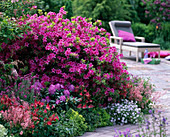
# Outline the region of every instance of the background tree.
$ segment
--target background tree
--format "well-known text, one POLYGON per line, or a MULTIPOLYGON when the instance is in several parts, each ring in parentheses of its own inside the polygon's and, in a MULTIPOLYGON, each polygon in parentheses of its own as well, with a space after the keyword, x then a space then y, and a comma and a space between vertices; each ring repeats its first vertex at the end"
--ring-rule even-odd
POLYGON ((66 17, 70 19, 73 15, 72 8, 72 0, 41 0, 41 1, 43 4, 44 5, 40 8, 44 9, 42 10, 47 12, 51 11, 57 13, 58 13, 61 7, 64 6, 65 6, 65 10, 68 12, 66 16, 66 17))
POLYGON ((102 20, 102 27, 103 27, 109 31, 110 31, 110 26, 109 28, 108 22, 112 20, 128 20, 132 21, 133 20, 132 15, 133 11, 132 7, 127 0, 92 0, 94 1, 88 0, 74 0, 73 3, 73 15, 76 16, 81 16, 94 19, 93 20, 93 21, 98 19, 101 20, 102 20))

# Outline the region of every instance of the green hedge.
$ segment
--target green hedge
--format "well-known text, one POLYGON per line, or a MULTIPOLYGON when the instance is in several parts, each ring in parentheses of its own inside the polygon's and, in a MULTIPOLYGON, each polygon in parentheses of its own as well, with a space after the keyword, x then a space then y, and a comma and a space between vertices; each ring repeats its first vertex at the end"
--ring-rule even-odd
POLYGON ((135 36, 138 36, 145 37, 145 41, 147 42, 151 42, 156 38, 155 31, 155 30, 154 26, 150 25, 148 25, 141 23, 134 23, 133 25, 132 23, 132 28, 135 36))

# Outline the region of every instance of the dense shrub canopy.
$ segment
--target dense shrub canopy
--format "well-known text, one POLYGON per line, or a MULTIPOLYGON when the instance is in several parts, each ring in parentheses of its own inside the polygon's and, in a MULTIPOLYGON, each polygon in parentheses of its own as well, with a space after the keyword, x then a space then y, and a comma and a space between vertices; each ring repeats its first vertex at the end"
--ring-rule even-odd
POLYGON ((76 18, 72 18, 71 21, 67 19, 63 19, 63 15, 66 14, 63 7, 58 14, 50 12, 45 16, 37 16, 36 14, 32 16, 28 16, 27 19, 18 21, 17 24, 20 26, 26 24, 30 26, 31 30, 28 29, 23 35, 23 38, 19 38, 18 40, 12 41, 8 44, 4 43, 1 46, 3 51, 0 56, 0 60, 7 62, 11 60, 18 60, 23 61, 25 65, 24 69, 20 70, 19 74, 21 75, 31 73, 35 74, 40 77, 41 84, 45 87, 49 83, 54 84, 58 83, 70 85, 79 86, 81 90, 88 90, 88 98, 90 98, 97 101, 106 100, 106 99, 112 101, 112 97, 115 97, 115 93, 126 96, 126 85, 128 82, 129 78, 127 70, 124 67, 125 64, 120 62, 118 54, 115 47, 109 47, 109 38, 110 34, 106 32, 103 28, 99 29, 96 25, 101 25, 101 21, 96 21, 93 25, 90 20, 79 16, 76 18))

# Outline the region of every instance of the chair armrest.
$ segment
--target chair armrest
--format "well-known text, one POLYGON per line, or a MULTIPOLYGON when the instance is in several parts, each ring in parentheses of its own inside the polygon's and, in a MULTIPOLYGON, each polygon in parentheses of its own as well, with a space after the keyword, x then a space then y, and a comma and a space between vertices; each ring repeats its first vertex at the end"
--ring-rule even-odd
POLYGON ((110 43, 112 43, 112 39, 114 39, 114 43, 117 44, 122 45, 123 41, 123 38, 114 36, 110 36, 110 43))
POLYGON ((145 38, 143 37, 141 37, 135 36, 135 39, 138 39, 142 41, 140 42, 145 42, 145 38))

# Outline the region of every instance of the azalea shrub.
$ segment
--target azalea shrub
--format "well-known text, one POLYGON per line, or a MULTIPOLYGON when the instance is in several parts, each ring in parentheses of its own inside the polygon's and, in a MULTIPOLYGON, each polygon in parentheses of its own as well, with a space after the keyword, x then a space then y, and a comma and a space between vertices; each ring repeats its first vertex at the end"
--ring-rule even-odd
POLYGON ((87 105, 85 101, 86 97, 82 96, 82 106, 86 106, 92 105, 94 106, 105 105, 110 101, 116 101, 116 99, 122 98, 126 97, 127 92, 126 89, 127 84, 130 79, 127 71, 125 67, 125 63, 120 62, 119 55, 116 51, 116 47, 110 47, 109 40, 110 33, 107 33, 105 29, 96 27, 102 23, 98 21, 91 23, 89 19, 83 18, 79 16, 70 20, 62 18, 65 13, 63 6, 58 14, 51 12, 47 13, 47 15, 43 15, 39 16, 36 13, 32 16, 27 15, 26 19, 19 20, 16 22, 17 26, 22 26, 26 23, 31 29, 24 32, 21 39, 12 40, 7 44, 3 42, 1 46, 3 51, 0 57, 5 63, 9 63, 9 60, 21 60, 24 64, 24 68, 17 71, 20 76, 26 73, 28 74, 31 73, 36 74, 39 78, 40 82, 45 89, 47 82, 54 85, 58 83, 65 85, 69 85, 80 86, 78 91, 83 90, 87 90, 88 97, 88 101, 87 105))

